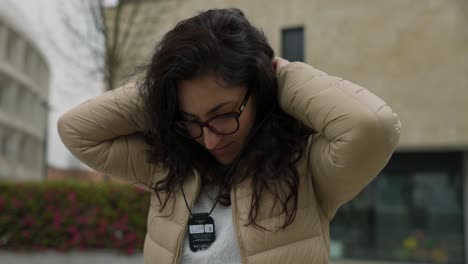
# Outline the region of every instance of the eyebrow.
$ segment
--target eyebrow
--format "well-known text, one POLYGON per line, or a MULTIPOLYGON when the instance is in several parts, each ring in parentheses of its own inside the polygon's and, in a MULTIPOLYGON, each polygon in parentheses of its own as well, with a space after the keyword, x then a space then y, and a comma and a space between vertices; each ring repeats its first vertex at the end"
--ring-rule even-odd
MULTIPOLYGON (((226 102, 222 102, 213 107, 208 111, 207 110, 206 115, 211 115, 215 113, 221 108, 226 105, 231 104, 235 101, 224 101, 226 102)), ((198 119, 200 118, 196 115, 190 113, 184 112, 186 111, 181 111, 184 115, 188 116, 198 119)))

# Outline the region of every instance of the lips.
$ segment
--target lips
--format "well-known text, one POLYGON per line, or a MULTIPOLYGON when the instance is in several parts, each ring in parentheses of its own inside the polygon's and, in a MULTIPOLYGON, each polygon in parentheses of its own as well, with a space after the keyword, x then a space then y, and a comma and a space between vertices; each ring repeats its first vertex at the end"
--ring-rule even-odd
POLYGON ((229 149, 229 148, 232 143, 229 143, 221 147, 216 148, 210 151, 214 154, 219 155, 226 153, 229 149))

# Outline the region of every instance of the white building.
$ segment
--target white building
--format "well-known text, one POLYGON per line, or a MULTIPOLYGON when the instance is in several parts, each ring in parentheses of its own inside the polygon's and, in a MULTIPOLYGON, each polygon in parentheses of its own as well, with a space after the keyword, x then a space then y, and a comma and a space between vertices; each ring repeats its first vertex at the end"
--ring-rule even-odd
POLYGON ((50 73, 48 64, 43 53, 35 43, 36 38, 29 28, 26 18, 7 0, 3 0, 0 9, 0 179, 42 179, 45 175, 45 154, 48 105, 49 83, 50 73))

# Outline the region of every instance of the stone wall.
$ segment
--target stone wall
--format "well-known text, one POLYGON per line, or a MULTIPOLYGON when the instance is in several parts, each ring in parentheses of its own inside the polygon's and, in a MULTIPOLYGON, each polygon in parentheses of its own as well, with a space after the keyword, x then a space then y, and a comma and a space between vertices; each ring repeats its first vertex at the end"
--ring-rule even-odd
POLYGON ((278 0, 236 1, 230 0, 169 1, 159 0, 155 4, 147 3, 146 13, 160 16, 160 21, 138 48, 140 52, 125 61, 128 69, 150 58, 155 43, 180 20, 194 15, 197 11, 212 8, 237 7, 243 10, 252 23, 262 28, 279 56, 281 48, 281 29, 303 25, 305 37, 305 61, 331 74, 336 75, 360 84, 379 95, 398 113, 403 124, 400 149, 409 149, 468 148, 468 142, 468 73, 468 1, 460 0, 441 1, 437 0, 414 1, 410 0, 375 1, 367 0, 352 1, 336 0, 298 0, 284 1, 278 0))

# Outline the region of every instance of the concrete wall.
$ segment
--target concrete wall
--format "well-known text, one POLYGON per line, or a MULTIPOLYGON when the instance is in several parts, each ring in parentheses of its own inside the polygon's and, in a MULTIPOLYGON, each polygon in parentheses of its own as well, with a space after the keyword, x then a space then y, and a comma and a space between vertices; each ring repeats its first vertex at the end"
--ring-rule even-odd
POLYGON ((400 148, 405 149, 442 148, 468 148, 468 140, 468 93, 468 1, 460 0, 426 0, 422 1, 404 0, 359 0, 355 1, 335 0, 292 0, 288 1, 274 0, 228 0, 168 1, 160 0, 153 4, 147 3, 146 14, 158 14, 160 20, 147 35, 147 41, 143 41, 138 47, 140 53, 126 59, 128 69, 150 58, 154 44, 158 40, 180 20, 192 16, 198 11, 203 9, 229 7, 239 7, 244 11, 251 22, 264 30, 272 46, 278 54, 281 49, 281 30, 288 27, 303 26, 305 34, 305 61, 329 73, 359 83, 377 94, 390 104, 401 118, 403 125, 400 148), (158 13, 162 5, 166 6, 163 13, 158 13))
POLYGON ((24 30, 25 26, 17 24, 21 21, 16 15, 14 20, 7 16, 3 8, 0 13, 0 179, 39 179, 45 176, 45 165, 44 161, 49 87, 49 69, 42 53, 32 41, 33 37, 24 30))

